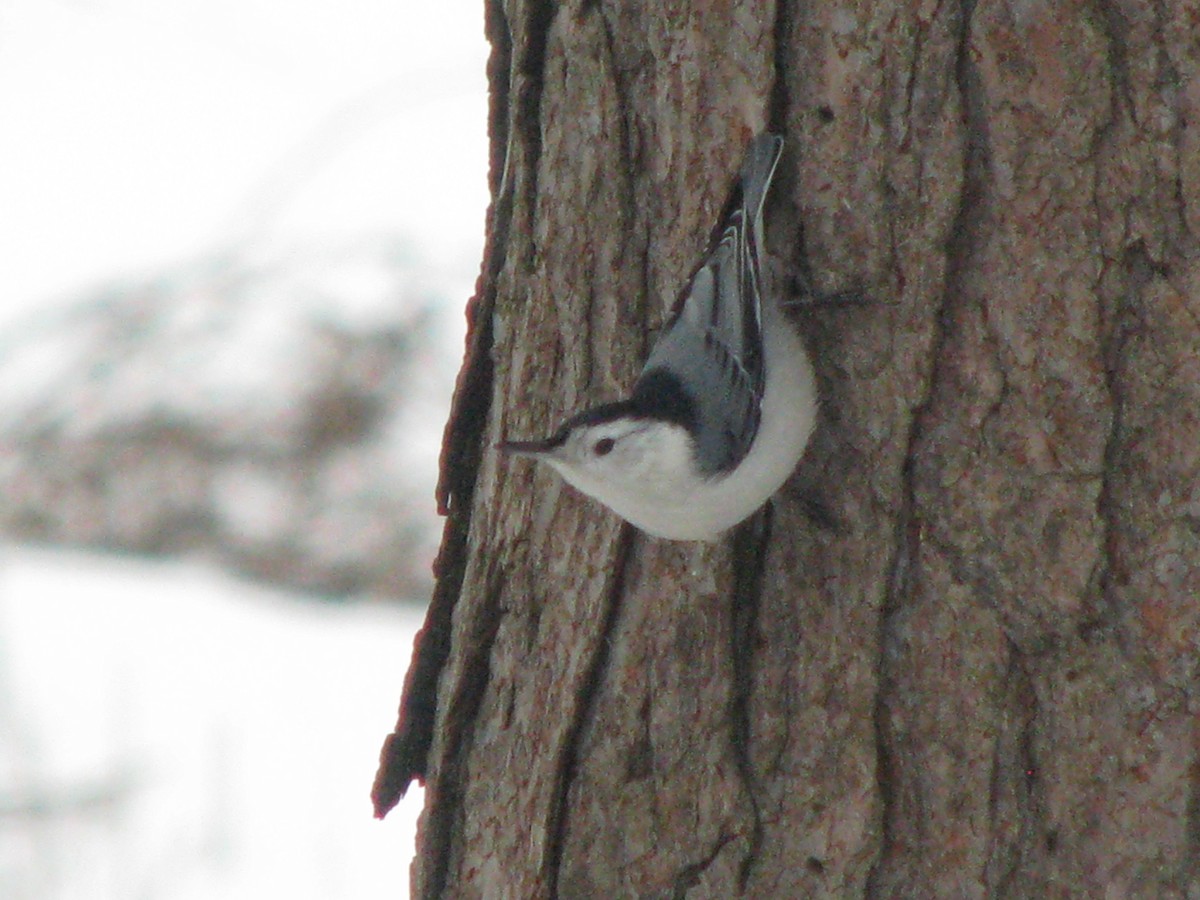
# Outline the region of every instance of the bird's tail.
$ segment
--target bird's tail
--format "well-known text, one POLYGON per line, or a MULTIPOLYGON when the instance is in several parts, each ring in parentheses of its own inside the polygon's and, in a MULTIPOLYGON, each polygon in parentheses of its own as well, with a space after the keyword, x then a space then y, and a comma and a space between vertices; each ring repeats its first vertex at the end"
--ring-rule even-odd
POLYGON ((755 231, 761 236, 762 230, 762 210, 783 146, 783 137, 769 133, 763 133, 754 138, 747 149, 741 175, 743 204, 747 218, 754 224, 755 231))

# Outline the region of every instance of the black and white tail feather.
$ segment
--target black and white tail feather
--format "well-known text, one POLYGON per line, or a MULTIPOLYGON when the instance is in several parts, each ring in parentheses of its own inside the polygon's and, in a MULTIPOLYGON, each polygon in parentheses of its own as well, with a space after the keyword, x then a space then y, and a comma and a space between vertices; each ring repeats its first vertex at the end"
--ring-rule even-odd
POLYGON ((573 417, 546 440, 502 443, 500 449, 544 460, 568 481, 649 533, 668 538, 710 540, 756 511, 788 477, 806 446, 815 421, 816 399, 811 367, 803 346, 773 299, 765 300, 763 208, 784 143, 778 135, 762 134, 750 143, 739 179, 717 225, 706 254, 686 284, 628 399, 591 408, 573 417))

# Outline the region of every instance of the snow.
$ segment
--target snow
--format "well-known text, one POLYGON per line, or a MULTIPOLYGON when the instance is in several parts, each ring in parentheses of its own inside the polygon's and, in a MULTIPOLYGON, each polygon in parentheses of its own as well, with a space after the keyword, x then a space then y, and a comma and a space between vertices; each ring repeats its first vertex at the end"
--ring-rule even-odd
POLYGON ((0 896, 14 900, 153 897, 159 900, 202 898, 392 898, 405 896, 421 792, 417 787, 383 823, 372 820, 368 795, 382 738, 390 726, 420 611, 379 604, 330 604, 298 599, 194 566, 109 558, 8 546, 0 556, 0 731, 15 738, 0 745, 0 896), (36 815, 13 815, 10 810, 40 800, 53 808, 36 815))

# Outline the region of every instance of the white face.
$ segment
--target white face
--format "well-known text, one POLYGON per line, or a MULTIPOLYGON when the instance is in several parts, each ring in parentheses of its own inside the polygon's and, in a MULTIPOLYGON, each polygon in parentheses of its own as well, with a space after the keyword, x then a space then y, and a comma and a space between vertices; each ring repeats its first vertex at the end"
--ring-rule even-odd
POLYGON ((684 502, 700 479, 693 464, 691 439, 685 429, 678 425, 650 419, 622 418, 612 421, 578 426, 571 431, 562 445, 539 456, 551 465, 573 486, 603 503, 625 518, 636 522, 643 518, 646 510, 658 510, 665 502, 672 505, 684 502))

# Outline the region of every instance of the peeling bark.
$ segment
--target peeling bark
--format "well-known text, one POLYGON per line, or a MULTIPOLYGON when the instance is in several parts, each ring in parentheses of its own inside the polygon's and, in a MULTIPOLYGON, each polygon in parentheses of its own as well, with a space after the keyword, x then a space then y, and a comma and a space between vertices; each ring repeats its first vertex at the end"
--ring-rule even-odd
MULTIPOLYGON (((409 755, 390 783, 429 780, 413 883, 415 897, 1069 897, 1182 897, 1200 894, 1200 770, 1196 691, 1200 636, 1200 271, 1196 242, 1200 193, 1200 8, 1194 3, 1012 3, 999 0, 709 4, 511 0, 488 5, 493 155, 491 234, 442 474, 450 513, 434 615, 441 654, 421 670, 434 716, 400 731, 409 755), (822 426, 794 479, 775 500, 769 539, 751 527, 716 547, 654 541, 636 533, 544 472, 490 453, 495 439, 540 432, 584 404, 616 398, 630 385, 664 313, 702 247, 749 136, 769 125, 789 139, 767 225, 781 267, 827 294, 854 290, 865 302, 799 311, 822 381, 822 426), (807 515, 814 495, 836 528, 807 515)), ((421 710, 412 676, 405 709, 421 710)))

